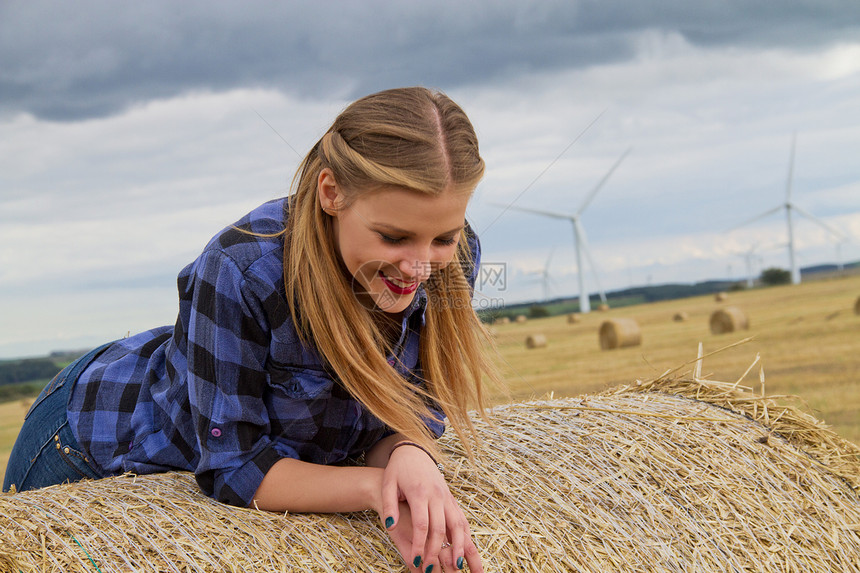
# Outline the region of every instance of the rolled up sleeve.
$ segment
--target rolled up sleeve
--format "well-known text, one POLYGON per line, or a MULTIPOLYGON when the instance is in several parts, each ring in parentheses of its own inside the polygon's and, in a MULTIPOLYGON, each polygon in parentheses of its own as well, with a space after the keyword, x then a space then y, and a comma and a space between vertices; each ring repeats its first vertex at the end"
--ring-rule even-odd
POLYGON ((266 362, 270 335, 258 294, 232 260, 221 252, 211 252, 197 260, 193 276, 193 299, 188 332, 188 382, 192 420, 201 457, 194 475, 205 494, 230 505, 247 506, 269 469, 281 458, 292 453, 274 447, 269 435, 271 426, 263 396, 267 383, 266 362))

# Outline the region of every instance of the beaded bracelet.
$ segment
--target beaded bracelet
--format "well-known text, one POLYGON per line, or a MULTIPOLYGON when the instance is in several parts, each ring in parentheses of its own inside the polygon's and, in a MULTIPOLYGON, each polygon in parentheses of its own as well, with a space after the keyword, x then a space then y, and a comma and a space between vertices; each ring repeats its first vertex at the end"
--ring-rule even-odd
POLYGON ((405 440, 396 443, 391 449, 389 455, 389 459, 394 450, 402 446, 412 446, 417 448, 423 451, 433 462, 436 465, 440 472, 444 472, 444 466, 436 460, 434 456, 424 447, 418 443, 411 441, 405 440))

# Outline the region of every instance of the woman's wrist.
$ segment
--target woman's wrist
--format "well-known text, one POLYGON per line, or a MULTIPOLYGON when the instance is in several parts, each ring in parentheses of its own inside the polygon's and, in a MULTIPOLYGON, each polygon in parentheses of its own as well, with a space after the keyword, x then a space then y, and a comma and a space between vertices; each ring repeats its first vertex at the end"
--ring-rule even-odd
POLYGON ((382 492, 382 487, 384 470, 380 468, 366 468, 368 471, 362 474, 364 477, 360 486, 363 495, 368 501, 369 508, 381 516, 383 507, 382 492))
POLYGON ((404 435, 398 434, 392 434, 378 441, 365 455, 365 463, 369 466, 381 468, 385 468, 390 458, 393 445, 405 439, 404 435))
POLYGON ((390 451, 389 457, 393 454, 395 450, 401 447, 407 446, 416 448, 424 452, 431 460, 437 467, 441 465, 431 453, 428 449, 416 442, 408 440, 401 440, 394 444, 390 451))

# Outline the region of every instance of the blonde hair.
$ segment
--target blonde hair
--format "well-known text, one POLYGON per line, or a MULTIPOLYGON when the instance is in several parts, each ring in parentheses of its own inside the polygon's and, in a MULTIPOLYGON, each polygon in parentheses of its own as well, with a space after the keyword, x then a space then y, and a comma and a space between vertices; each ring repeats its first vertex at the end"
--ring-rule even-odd
POLYGON ((467 411, 474 408, 483 414, 486 405, 481 382, 485 373, 497 379, 485 351, 490 339, 471 306, 471 294, 463 269, 473 263, 463 230, 453 262, 433 273, 424 286, 428 296, 424 327, 420 335, 420 363, 425 390, 403 378, 386 359, 389 343, 370 313, 355 297, 349 281, 344 277, 335 247, 332 217, 323 211, 317 195, 317 180, 322 169, 330 169, 340 189, 357 195, 390 186, 436 196, 448 189, 470 194, 485 173, 473 126, 462 109, 444 94, 419 87, 388 90, 364 97, 349 105, 305 157, 294 178, 284 249, 284 277, 288 304, 302 341, 314 345, 348 392, 391 429, 419 443, 435 454, 440 454, 424 421, 432 416, 427 405, 431 399, 441 407, 455 432, 471 453, 466 434, 476 435, 467 411))

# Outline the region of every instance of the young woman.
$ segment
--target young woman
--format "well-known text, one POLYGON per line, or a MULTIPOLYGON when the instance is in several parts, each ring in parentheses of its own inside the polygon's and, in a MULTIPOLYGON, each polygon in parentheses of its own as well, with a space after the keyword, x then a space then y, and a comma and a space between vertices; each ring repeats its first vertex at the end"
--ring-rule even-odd
POLYGON ((193 471, 203 492, 225 503, 276 511, 319 512, 376 511, 411 571, 483 570, 465 518, 436 464, 441 455, 434 440, 443 433, 445 417, 466 445, 472 429, 467 410, 484 408, 480 377, 492 371, 484 353, 486 338, 470 303, 480 255, 478 240, 465 221, 466 204, 485 170, 474 129, 464 112, 444 94, 421 88, 404 88, 372 94, 349 105, 302 161, 291 196, 266 203, 214 237, 200 256, 178 275, 179 313, 175 326, 159 328, 99 347, 67 367, 44 389, 28 414, 8 464, 3 490, 22 490, 86 478, 180 470, 193 471), (364 464, 344 463, 364 457, 364 464))

